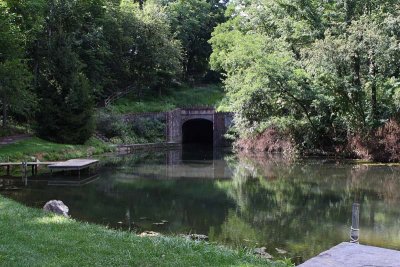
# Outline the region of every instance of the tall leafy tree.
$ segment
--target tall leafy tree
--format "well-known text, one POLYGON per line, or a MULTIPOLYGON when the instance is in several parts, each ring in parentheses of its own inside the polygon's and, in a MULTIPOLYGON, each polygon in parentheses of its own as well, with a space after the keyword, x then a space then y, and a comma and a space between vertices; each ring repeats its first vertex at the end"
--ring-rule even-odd
POLYGON ((226 73, 227 107, 239 112, 236 116, 236 128, 240 135, 256 134, 272 125, 290 133, 303 148, 325 148, 330 149, 346 142, 348 134, 359 133, 367 136, 389 119, 397 116, 398 107, 395 101, 399 86, 399 73, 398 69, 399 47, 398 20, 399 4, 394 1, 359 1, 355 0, 327 1, 298 0, 294 1, 279 0, 259 0, 255 1, 233 1, 228 8, 229 21, 215 28, 211 42, 213 49, 211 60, 213 68, 226 73))
POLYGON ((46 45, 43 52, 42 67, 40 70, 39 93, 40 99, 40 110, 37 116, 37 124, 38 134, 47 139, 58 142, 71 143, 83 143, 90 137, 94 128, 93 119, 93 108, 92 93, 90 89, 89 82, 83 71, 83 64, 80 60, 78 54, 74 49, 74 43, 80 41, 75 38, 80 35, 78 31, 80 23, 77 16, 78 7, 77 2, 73 2, 64 0, 51 0, 48 7, 47 14, 47 18, 43 34, 42 39, 46 45))
POLYGON ((25 37, 15 22, 16 18, 15 14, 11 13, 9 9, 4 1, 0 1, 0 98, 2 109, 2 123, 3 127, 7 127, 8 115, 10 110, 18 114, 25 115, 32 111, 36 101, 34 95, 31 90, 30 84, 31 78, 25 59, 24 50, 24 37, 25 37))
POLYGON ((225 2, 213 0, 206 1, 206 0, 158 0, 156 1, 166 6, 166 10, 171 26, 172 31, 176 36, 177 39, 181 41, 184 52, 183 62, 184 72, 186 78, 202 79, 206 75, 209 70, 209 58, 212 51, 211 47, 208 41, 214 28, 220 23, 224 21, 225 2))

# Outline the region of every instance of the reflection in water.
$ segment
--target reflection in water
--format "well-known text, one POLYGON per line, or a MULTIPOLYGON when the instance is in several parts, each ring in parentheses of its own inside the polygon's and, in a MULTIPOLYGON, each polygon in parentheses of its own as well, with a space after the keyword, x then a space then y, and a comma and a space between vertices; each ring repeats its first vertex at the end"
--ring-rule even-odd
POLYGON ((190 146, 187 150, 137 154, 106 159, 98 180, 80 187, 47 186, 37 183, 28 183, 27 187, 19 191, 2 191, 6 195, 30 206, 41 207, 48 199, 62 199, 70 208, 72 217, 83 220, 139 232, 149 230, 170 234, 187 233, 208 234, 211 240, 237 247, 267 247, 268 252, 277 256, 276 248, 288 251, 287 257, 307 259, 343 241, 349 241, 352 202, 360 202, 360 243, 400 249, 400 192, 400 169, 381 166, 368 167, 327 161, 307 160, 299 162, 288 162, 278 158, 252 155, 235 155, 221 151, 205 151, 190 146))

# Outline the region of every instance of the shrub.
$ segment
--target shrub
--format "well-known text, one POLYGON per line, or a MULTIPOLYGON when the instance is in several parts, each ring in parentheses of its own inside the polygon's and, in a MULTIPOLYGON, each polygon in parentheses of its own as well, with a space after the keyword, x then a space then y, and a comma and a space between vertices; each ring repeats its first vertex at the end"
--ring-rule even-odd
POLYGON ((141 143, 162 142, 165 140, 165 122, 160 119, 154 118, 138 118, 133 121, 129 122, 124 121, 123 117, 117 115, 109 114, 104 112, 100 112, 97 117, 97 131, 109 139, 111 143, 116 144, 122 144, 120 143, 129 144, 141 143))

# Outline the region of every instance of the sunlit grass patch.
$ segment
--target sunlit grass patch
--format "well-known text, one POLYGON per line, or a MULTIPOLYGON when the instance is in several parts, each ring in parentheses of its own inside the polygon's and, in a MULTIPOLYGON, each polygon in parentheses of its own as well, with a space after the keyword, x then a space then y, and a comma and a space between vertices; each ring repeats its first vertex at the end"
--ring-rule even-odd
POLYGON ((152 95, 145 96, 139 99, 133 95, 125 97, 113 103, 111 108, 114 112, 123 114, 124 113, 154 112, 162 112, 171 110, 178 108, 205 106, 210 107, 218 107, 224 96, 224 92, 221 85, 205 85, 207 86, 185 87, 167 90, 163 96, 155 97, 152 93, 152 95))
POLYGON ((155 238, 139 237, 132 233, 112 230, 102 226, 79 222, 74 220, 49 214, 39 210, 26 207, 0 196, 0 265, 5 266, 289 266, 284 263, 276 263, 267 261, 245 252, 232 250, 222 247, 201 242, 194 242, 179 238, 171 237, 159 237, 155 238))
POLYGON ((84 145, 74 145, 53 143, 36 137, 32 137, 12 144, 4 145, 0 147, 0 161, 4 162, 11 161, 24 161, 22 160, 32 161, 38 159, 42 161, 45 160, 56 160, 67 159, 77 157, 87 157, 93 154, 100 154, 111 150, 110 147, 99 140, 92 138, 84 145))

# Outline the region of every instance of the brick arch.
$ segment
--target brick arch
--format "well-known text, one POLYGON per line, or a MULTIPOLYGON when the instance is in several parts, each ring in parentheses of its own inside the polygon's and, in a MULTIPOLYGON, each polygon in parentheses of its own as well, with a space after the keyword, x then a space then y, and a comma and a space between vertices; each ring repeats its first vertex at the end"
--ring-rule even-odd
POLYGON ((181 123, 183 127, 183 124, 189 121, 194 120, 206 120, 212 122, 210 123, 214 123, 214 119, 213 116, 207 115, 202 116, 200 115, 196 115, 198 116, 188 117, 182 118, 182 122, 181 123))

